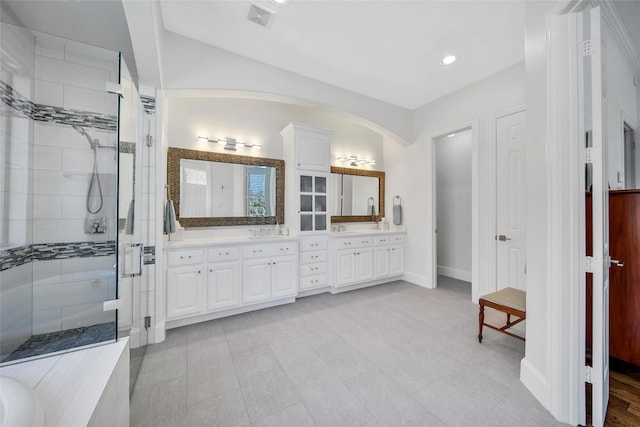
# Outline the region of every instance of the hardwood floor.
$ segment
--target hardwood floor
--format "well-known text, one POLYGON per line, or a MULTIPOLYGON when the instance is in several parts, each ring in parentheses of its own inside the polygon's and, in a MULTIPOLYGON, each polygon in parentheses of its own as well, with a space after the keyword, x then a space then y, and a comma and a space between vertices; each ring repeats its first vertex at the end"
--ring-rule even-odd
MULTIPOLYGON (((605 423, 605 427, 636 427, 640 426, 640 367, 613 360, 611 361, 610 384, 610 394, 608 408, 605 423)), ((587 425, 591 426, 590 413, 589 407, 587 417, 588 422, 587 425)), ((590 402, 589 395, 586 401, 590 402)), ((589 394, 589 388, 586 392, 589 394)))

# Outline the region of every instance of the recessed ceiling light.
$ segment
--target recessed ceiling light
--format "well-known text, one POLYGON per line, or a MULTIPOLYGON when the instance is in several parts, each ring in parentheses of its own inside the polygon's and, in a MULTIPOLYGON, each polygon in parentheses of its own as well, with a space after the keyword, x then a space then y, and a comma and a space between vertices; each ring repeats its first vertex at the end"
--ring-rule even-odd
POLYGON ((446 136, 451 137, 455 136, 455 133, 453 133, 449 134, 446 136))
POLYGON ((441 60, 442 64, 447 65, 449 65, 455 62, 457 58, 453 55, 449 55, 447 56, 446 56, 441 60))
POLYGON ((275 3, 279 5, 283 5, 287 3, 288 3, 289 0, 271 0, 275 3))

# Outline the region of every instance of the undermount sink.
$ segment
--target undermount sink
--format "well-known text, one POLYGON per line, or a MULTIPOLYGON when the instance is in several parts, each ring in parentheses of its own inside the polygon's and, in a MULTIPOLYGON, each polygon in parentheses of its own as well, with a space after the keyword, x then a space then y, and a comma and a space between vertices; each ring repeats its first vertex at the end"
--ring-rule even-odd
POLYGON ((44 413, 43 408, 34 390, 21 382, 13 378, 4 376, 0 376, 0 426, 23 426, 44 427, 44 413))

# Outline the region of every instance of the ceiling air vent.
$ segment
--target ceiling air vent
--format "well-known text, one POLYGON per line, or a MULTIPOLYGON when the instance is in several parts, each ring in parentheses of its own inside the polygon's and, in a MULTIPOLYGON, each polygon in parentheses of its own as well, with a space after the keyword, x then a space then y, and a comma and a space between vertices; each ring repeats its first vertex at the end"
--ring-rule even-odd
POLYGON ((247 18, 248 20, 260 25, 268 28, 276 13, 261 6, 251 3, 250 5, 249 12, 247 18))

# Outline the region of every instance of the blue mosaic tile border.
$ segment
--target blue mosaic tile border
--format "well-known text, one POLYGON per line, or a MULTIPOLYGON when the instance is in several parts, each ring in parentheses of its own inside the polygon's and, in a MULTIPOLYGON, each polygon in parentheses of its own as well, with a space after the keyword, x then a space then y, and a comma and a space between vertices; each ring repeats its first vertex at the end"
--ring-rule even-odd
POLYGON ((113 255, 116 253, 115 241, 108 241, 106 242, 82 242, 60 243, 52 243, 36 244, 0 251, 0 271, 6 270, 17 267, 33 261, 41 261, 65 259, 77 258, 98 257, 113 255))
POLYGON ((68 125, 79 125, 83 127, 111 131, 117 131, 117 116, 107 115, 85 111, 68 109, 40 104, 35 104, 18 92, 5 82, 0 81, 0 101, 12 108, 19 116, 25 116, 37 121, 68 125))
POLYGON ((155 263, 156 246, 145 246, 144 249, 144 265, 154 265, 155 263))
POLYGON ((145 113, 150 114, 154 114, 156 110, 156 102, 155 98, 141 95, 140 97, 145 113))

